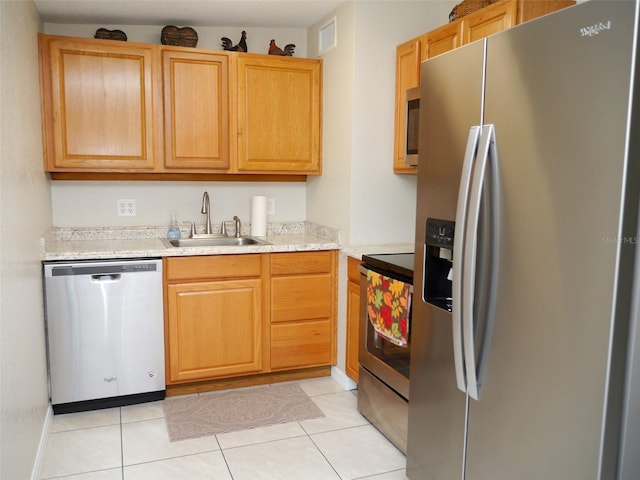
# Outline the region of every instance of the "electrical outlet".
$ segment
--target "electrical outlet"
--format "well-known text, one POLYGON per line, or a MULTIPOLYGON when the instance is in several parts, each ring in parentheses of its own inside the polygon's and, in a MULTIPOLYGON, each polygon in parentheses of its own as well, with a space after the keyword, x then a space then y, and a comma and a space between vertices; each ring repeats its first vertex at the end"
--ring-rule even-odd
POLYGON ((267 214, 270 215, 274 215, 275 213, 275 199, 273 198, 268 198, 267 201, 267 214))
POLYGON ((136 216, 136 199, 117 199, 117 212, 118 216, 136 216))

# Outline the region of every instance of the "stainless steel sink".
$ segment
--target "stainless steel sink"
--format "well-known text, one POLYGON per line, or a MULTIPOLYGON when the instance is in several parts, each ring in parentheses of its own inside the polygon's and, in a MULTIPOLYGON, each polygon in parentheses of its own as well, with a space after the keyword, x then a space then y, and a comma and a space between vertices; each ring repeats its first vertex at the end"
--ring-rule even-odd
POLYGON ((267 245, 270 243, 251 237, 217 237, 213 238, 187 238, 171 240, 162 238, 163 243, 168 247, 197 247, 220 246, 237 246, 260 245, 267 245))

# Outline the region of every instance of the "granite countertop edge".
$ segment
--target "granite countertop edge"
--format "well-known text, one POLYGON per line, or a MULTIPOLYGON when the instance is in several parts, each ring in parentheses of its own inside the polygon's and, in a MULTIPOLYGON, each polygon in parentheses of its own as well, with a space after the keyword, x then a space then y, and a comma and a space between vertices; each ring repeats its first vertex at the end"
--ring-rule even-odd
MULTIPOLYGON (((41 261, 62 261, 186 256, 260 253, 297 251, 336 250, 341 248, 339 231, 307 222, 295 222, 286 224, 270 224, 266 236, 258 238, 268 243, 245 246, 177 247, 167 247, 162 240, 166 233, 166 227, 92 228, 52 228, 40 238, 41 261)), ((249 225, 246 231, 243 227, 242 235, 250 236, 249 225)), ((182 232, 183 239, 188 237, 188 231, 182 232)))
MULTIPOLYGON (((171 257, 212 255, 291 252, 301 251, 340 250, 342 254, 360 260, 364 254, 413 252, 413 244, 406 243, 375 245, 341 245, 341 231, 308 222, 288 222, 290 223, 269 224, 267 235, 263 237, 255 237, 269 243, 245 246, 179 247, 167 247, 162 239, 166 234, 166 227, 140 227, 52 228, 40 238, 41 260, 45 262, 52 261, 60 261, 171 257)), ((243 226, 242 235, 250 236, 250 226, 243 226)), ((188 237, 188 231, 183 231, 183 238, 188 237)))

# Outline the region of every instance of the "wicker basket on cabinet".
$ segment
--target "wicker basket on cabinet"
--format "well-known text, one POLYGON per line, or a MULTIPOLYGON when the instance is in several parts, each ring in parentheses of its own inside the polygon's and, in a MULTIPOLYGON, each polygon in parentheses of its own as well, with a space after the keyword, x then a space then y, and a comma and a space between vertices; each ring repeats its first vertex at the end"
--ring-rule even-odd
POLYGON ((449 21, 452 22, 470 13, 474 12, 483 8, 491 4, 496 2, 498 0, 463 0, 462 2, 455 6, 449 15, 449 21))

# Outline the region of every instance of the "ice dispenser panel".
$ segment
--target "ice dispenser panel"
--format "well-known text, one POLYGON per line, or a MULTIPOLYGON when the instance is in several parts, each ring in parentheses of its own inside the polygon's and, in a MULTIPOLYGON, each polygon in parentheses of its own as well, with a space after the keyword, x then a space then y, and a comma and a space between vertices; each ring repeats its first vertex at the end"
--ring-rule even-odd
POLYGON ((452 259, 455 222, 451 221, 428 218, 426 222, 426 230, 424 250, 425 256, 423 291, 423 297, 424 301, 451 312, 452 308, 452 259))

